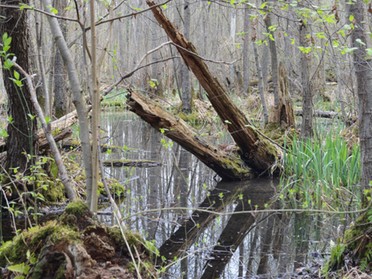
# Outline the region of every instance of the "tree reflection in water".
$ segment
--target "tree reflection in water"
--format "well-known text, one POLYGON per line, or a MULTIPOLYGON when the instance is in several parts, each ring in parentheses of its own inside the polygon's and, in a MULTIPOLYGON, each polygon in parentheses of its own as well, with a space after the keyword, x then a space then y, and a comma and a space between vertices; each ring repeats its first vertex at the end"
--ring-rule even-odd
POLYGON ((295 269, 309 262, 309 255, 319 251, 327 251, 329 238, 334 230, 332 225, 335 220, 325 220, 326 216, 312 216, 303 214, 281 213, 274 210, 270 212, 260 212, 260 209, 275 209, 275 205, 268 205, 275 192, 275 183, 269 179, 260 179, 236 183, 215 182, 214 173, 203 165, 194 157, 177 145, 162 145, 162 135, 129 113, 115 113, 103 115, 102 124, 108 131, 108 141, 111 145, 126 147, 120 152, 114 152, 105 156, 109 159, 148 159, 161 162, 162 166, 151 168, 106 168, 106 175, 115 177, 125 185, 127 189, 122 208, 129 227, 138 231, 149 240, 154 239, 165 262, 158 259, 158 265, 172 264, 162 275, 162 278, 276 278, 289 278, 295 269), (321 231, 323 242, 319 236, 321 231))

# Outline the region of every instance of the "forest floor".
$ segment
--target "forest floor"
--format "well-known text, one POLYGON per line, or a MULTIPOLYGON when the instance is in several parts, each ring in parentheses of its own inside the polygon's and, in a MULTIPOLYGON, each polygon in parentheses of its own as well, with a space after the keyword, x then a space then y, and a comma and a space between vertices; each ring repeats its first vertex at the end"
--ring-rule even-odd
POLYGON ((61 278, 70 279, 76 278, 83 279, 90 279, 94 278, 107 279, 115 278, 119 279, 138 278, 154 278, 152 274, 156 274, 153 264, 152 253, 144 246, 145 242, 139 235, 129 232, 123 232, 117 227, 107 227, 96 222, 85 204, 81 202, 73 202, 68 205, 62 215, 56 220, 50 221, 41 226, 36 226, 19 234, 10 241, 3 244, 0 248, 0 278, 8 279, 15 278, 25 278, 22 274, 27 275, 27 278, 57 279, 61 278), (10 266, 5 265, 8 261, 17 263, 10 266))

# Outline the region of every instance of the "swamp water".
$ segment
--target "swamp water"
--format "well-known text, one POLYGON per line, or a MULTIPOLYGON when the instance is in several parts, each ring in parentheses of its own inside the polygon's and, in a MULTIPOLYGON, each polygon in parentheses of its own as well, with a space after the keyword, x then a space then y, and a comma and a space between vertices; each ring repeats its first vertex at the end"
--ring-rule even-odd
MULTIPOLYGON (((102 117, 102 127, 109 136, 101 141, 110 145, 123 147, 120 151, 116 150, 105 154, 105 160, 149 160, 158 162, 160 166, 150 167, 105 167, 106 176, 118 179, 126 188, 126 197, 122 202, 122 213, 129 228, 140 233, 148 240, 153 240, 163 259, 170 266, 161 278, 290 278, 299 268, 321 262, 328 253, 331 240, 336 238, 339 225, 339 216, 319 214, 314 215, 277 210, 281 206, 272 199, 276 194, 276 182, 268 179, 258 179, 235 183, 218 182, 218 178, 215 173, 202 164, 194 156, 187 152, 131 113, 105 113, 102 117)), ((103 214, 102 218, 110 220, 109 216, 103 214)))

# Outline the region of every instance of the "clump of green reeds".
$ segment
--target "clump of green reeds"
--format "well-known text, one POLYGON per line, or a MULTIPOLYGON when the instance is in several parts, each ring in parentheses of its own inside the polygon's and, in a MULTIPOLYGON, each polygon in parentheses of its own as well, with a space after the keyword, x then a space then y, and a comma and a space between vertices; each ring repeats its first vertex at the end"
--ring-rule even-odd
POLYGON ((325 208, 340 209, 355 202, 359 195, 358 186, 361 170, 359 144, 349 148, 345 139, 339 135, 333 136, 329 134, 322 140, 317 140, 311 139, 303 140, 295 137, 287 147, 287 151, 284 158, 285 171, 281 179, 281 192, 280 196, 284 201, 288 201, 304 208, 325 208))

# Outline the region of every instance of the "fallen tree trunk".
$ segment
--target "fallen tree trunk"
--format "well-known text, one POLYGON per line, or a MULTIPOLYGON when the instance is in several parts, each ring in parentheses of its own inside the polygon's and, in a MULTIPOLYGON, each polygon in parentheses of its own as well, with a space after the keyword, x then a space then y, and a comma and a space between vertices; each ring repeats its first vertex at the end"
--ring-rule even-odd
POLYGON ((155 5, 154 1, 146 0, 147 4, 151 7, 155 18, 176 46, 183 59, 189 68, 194 74, 206 92, 209 100, 221 119, 226 125, 229 132, 240 149, 240 155, 243 160, 252 170, 258 174, 269 173, 282 161, 282 151, 278 146, 274 145, 255 128, 233 102, 229 98, 225 90, 217 79, 210 72, 208 67, 197 53, 196 49, 172 24, 164 15, 161 9, 155 5))
MULTIPOLYGON (((64 129, 53 136, 55 142, 57 142, 69 137, 72 135, 72 131, 70 128, 66 128, 64 129)), ((47 140, 45 136, 43 137, 38 139, 39 149, 40 150, 44 150, 48 148, 49 146, 48 140, 47 140)))
MULTIPOLYGON (((72 134, 72 131, 68 128, 70 127, 75 123, 77 122, 77 115, 76 110, 52 122, 51 123, 51 132, 54 136, 54 138, 56 142, 68 137, 72 134)), ((48 145, 48 143, 44 133, 43 129, 39 129, 37 132, 38 144, 40 149, 45 149, 48 145)), ((0 153, 5 151, 7 150, 6 143, 4 139, 0 139, 0 153)))
MULTIPOLYGON (((331 119, 336 118, 341 120, 345 122, 346 124, 351 125, 351 124, 356 122, 357 120, 357 118, 355 117, 349 116, 345 119, 340 113, 332 111, 326 111, 317 110, 313 111, 313 117, 327 118, 331 119)), ((296 110, 295 113, 296 116, 303 116, 303 114, 302 110, 296 110)))
POLYGON ((252 178, 253 176, 250 170, 239 157, 233 153, 224 152, 217 147, 207 142, 200 138, 193 128, 181 119, 179 119, 160 108, 155 102, 144 96, 135 92, 131 92, 127 97, 127 103, 131 110, 152 126, 158 130, 162 129, 165 135, 179 144, 185 149, 193 154, 205 164, 216 172, 220 176, 224 179, 231 180, 242 180, 252 178))

